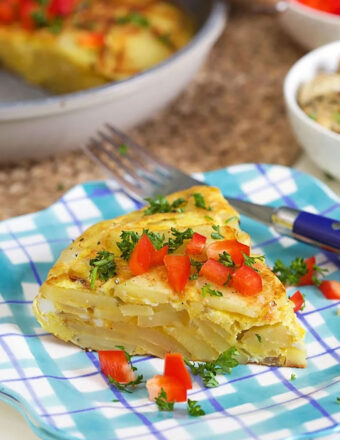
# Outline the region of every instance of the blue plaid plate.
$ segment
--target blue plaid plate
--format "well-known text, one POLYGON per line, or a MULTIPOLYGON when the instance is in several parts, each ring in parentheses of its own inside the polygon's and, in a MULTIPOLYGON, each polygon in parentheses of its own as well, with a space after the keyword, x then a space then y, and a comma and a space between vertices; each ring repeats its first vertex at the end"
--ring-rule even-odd
MULTIPOLYGON (((40 327, 32 312, 31 303, 40 285, 62 250, 75 238, 93 223, 120 215, 137 208, 137 203, 112 181, 100 181, 74 187, 57 202, 44 211, 0 222, 0 397, 23 413, 34 431, 43 439, 74 440, 78 439, 95 440, 131 439, 146 440, 187 439, 278 440, 283 439, 340 438, 340 406, 336 399, 340 396, 339 339, 340 317, 336 314, 340 301, 327 301, 315 286, 300 289, 306 294, 306 308, 298 316, 307 333, 308 369, 272 368, 253 365, 236 367, 230 376, 219 376, 220 387, 205 390, 198 378, 189 394, 190 399, 198 400, 207 415, 203 417, 189 417, 185 404, 177 404, 173 413, 159 412, 154 403, 148 401, 146 389, 142 387, 132 394, 122 393, 109 386, 106 379, 100 372, 97 354, 83 351, 73 345, 61 342, 40 327)), ((285 167, 251 164, 231 167, 197 176, 220 188, 227 195, 265 204, 279 205, 284 204, 340 219, 340 202, 326 186, 309 176, 285 167)), ((329 277, 340 280, 340 267, 335 256, 278 235, 272 230, 247 218, 242 218, 242 227, 251 235, 256 252, 265 254, 270 265, 279 257, 287 263, 297 256, 306 257, 316 255, 318 265, 329 270, 329 277)), ((136 357, 133 361, 146 379, 162 371, 162 361, 148 357, 136 357)))

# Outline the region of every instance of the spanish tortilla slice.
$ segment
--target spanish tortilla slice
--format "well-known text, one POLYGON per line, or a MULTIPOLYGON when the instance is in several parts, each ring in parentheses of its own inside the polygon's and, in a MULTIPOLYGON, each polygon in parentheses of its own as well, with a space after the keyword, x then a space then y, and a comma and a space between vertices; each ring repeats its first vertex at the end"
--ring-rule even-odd
POLYGON ((190 360, 209 361, 217 358, 219 354, 233 346, 237 348, 240 362, 293 367, 305 367, 304 331, 299 323, 293 310, 293 304, 287 297, 285 288, 262 260, 256 260, 253 268, 261 279, 261 289, 256 294, 242 293, 235 288, 232 280, 224 285, 213 283, 192 266, 190 278, 181 292, 176 291, 169 282, 167 267, 163 264, 151 267, 144 273, 135 276, 130 270, 128 251, 130 241, 124 241, 124 237, 141 237, 146 231, 163 244, 169 243, 174 255, 185 255, 189 239, 183 239, 183 244, 176 242, 176 233, 190 230, 206 237, 205 250, 191 258, 203 264, 207 259, 206 248, 220 240, 233 240, 250 247, 250 237, 239 228, 239 215, 228 203, 217 188, 202 186, 175 193, 164 199, 173 212, 153 212, 148 207, 111 220, 101 222, 91 227, 64 251, 50 272, 34 301, 34 312, 41 325, 57 337, 86 349, 109 350, 122 344, 130 354, 149 354, 162 357, 168 352, 180 352, 190 360), (93 276, 94 262, 100 252, 107 252, 114 264, 104 280, 93 276), (202 294, 205 286, 219 295, 202 294), (193 195, 199 193, 202 204, 193 195))

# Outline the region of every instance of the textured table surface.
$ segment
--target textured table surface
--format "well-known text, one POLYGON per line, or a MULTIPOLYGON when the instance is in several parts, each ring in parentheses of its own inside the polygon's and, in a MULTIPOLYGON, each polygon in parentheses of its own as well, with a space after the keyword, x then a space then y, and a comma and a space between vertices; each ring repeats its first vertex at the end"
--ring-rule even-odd
MULTIPOLYGON (((276 17, 272 15, 262 15, 233 11, 225 31, 206 64, 189 88, 172 106, 133 132, 137 140, 148 146, 165 160, 188 171, 204 171, 242 162, 264 162, 291 165, 299 154, 299 147, 294 139, 285 116, 282 94, 282 82, 288 69, 304 53, 284 33, 279 26, 276 17)), ((70 153, 36 163, 28 162, 19 163, 14 166, 0 166, 0 219, 38 210, 50 205, 65 190, 76 183, 104 177, 100 170, 80 153, 70 153)))

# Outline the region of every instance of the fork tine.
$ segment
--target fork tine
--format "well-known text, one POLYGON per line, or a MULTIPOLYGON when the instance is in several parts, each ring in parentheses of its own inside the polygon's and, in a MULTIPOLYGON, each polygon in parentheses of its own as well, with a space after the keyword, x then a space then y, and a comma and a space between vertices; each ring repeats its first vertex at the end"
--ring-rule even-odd
POLYGON ((145 166, 144 162, 137 159, 139 156, 133 156, 130 154, 128 158, 120 154, 116 144, 115 143, 112 138, 108 136, 103 132, 99 132, 100 137, 112 146, 113 146, 107 154, 113 159, 128 173, 132 175, 136 179, 141 179, 145 180, 150 181, 155 184, 160 184, 164 180, 164 176, 150 172, 145 166), (134 171, 137 169, 139 172, 134 171))
POLYGON ((156 168, 158 172, 162 173, 162 172, 168 175, 172 172, 172 168, 161 161, 153 154, 146 149, 142 146, 136 143, 133 139, 129 138, 126 134, 109 124, 106 124, 106 127, 115 135, 120 139, 121 143, 125 143, 129 146, 136 152, 139 157, 142 157, 156 168))
POLYGON ((116 180, 131 193, 139 197, 140 200, 142 200, 148 195, 154 184, 151 185, 146 182, 142 182, 138 175, 133 181, 133 176, 128 173, 124 173, 124 170, 119 168, 118 166, 114 167, 113 164, 112 158, 103 146, 101 142, 91 139, 89 146, 85 147, 85 151, 97 164, 103 168, 110 177, 113 175, 116 180), (108 162, 99 157, 98 152, 104 155, 110 159, 110 166, 108 162))

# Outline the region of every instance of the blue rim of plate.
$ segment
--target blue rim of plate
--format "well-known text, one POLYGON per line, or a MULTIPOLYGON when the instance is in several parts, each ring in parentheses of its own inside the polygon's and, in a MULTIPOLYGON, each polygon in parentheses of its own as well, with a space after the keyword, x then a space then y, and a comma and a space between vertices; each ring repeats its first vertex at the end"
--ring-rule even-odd
MULTIPOLYGON (((111 432, 105 439, 135 438, 164 439, 181 429, 186 438, 198 438, 199 434, 216 439, 225 437, 228 432, 217 432, 225 426, 225 420, 238 425, 238 429, 232 431, 233 440, 248 438, 270 440, 272 435, 285 435, 274 437, 294 440, 320 437, 339 432, 340 408, 335 399, 340 393, 340 382, 338 370, 340 345, 336 337, 339 321, 335 311, 340 302, 327 302, 313 286, 300 289, 307 294, 307 309, 298 315, 301 322, 307 329, 307 344, 310 360, 307 370, 282 369, 257 366, 240 366, 229 376, 223 377, 221 387, 211 390, 203 389, 198 382, 189 397, 199 397, 208 415, 198 420, 185 417, 181 406, 175 417, 152 412, 141 413, 142 424, 136 424, 137 433, 141 427, 150 431, 150 435, 116 435, 116 427, 127 414, 110 419, 111 432), (292 404, 294 408, 294 426, 282 428, 290 423, 288 413, 292 404), (298 378, 293 382, 288 379, 292 370, 298 378), (261 389, 261 401, 251 401, 261 389), (158 428, 164 422, 170 423, 170 427, 163 429, 158 428), (235 398, 239 405, 228 406, 235 398), (254 422, 254 413, 261 422, 254 422), (244 400, 238 403, 239 395, 244 400), (228 392, 220 394, 222 388, 228 392), (239 409, 246 404, 247 408, 239 409)), ((91 215, 98 211, 100 217, 110 218, 109 213, 120 214, 136 208, 138 204, 126 194, 112 181, 102 182, 91 182, 73 188, 52 206, 41 212, 4 221, 0 226, 0 261, 7 262, 7 269, 3 278, 10 277, 10 272, 25 265, 30 274, 42 278, 54 261, 34 262, 35 258, 41 259, 41 254, 32 254, 26 263, 8 265, 8 255, 15 259, 8 244, 8 238, 16 239, 21 251, 26 250, 26 257, 33 249, 28 250, 30 237, 43 234, 58 234, 60 218, 67 222, 63 225, 68 231, 68 242, 78 234, 77 230, 101 219, 91 215), (80 219, 74 215, 75 211, 86 216, 80 219), (56 221, 57 211, 61 217, 56 221)), ((256 164, 246 164, 198 175, 209 183, 221 187, 229 196, 276 205, 284 203, 296 207, 317 211, 340 218, 340 202, 327 186, 307 175, 285 167, 256 164)), ((93 439, 93 433, 79 432, 77 427, 70 429, 55 428, 42 417, 21 394, 4 383, 38 383, 37 378, 27 377, 24 372, 24 378, 2 380, 0 387, 0 399, 11 405, 22 413, 36 434, 46 440, 73 440, 80 438, 93 439)), ((316 249, 295 242, 289 238, 282 238, 266 227, 242 216, 243 228, 255 239, 254 250, 260 253, 265 247, 268 261, 272 264, 277 255, 288 262, 297 255, 307 257, 316 253, 316 249)), ((104 404, 93 409, 78 408, 78 414, 85 414, 88 419, 105 407, 109 412, 119 410, 123 401, 127 402, 129 398, 109 389, 106 384, 104 404), (110 394, 120 399, 117 408, 109 401, 110 394)), ((319 250, 317 257, 318 263, 330 269, 330 277, 340 280, 339 264, 334 255, 319 250)), ((10 303, 21 302, 24 308, 30 308, 30 300, 18 292, 18 299, 6 297, 4 286, 0 280, 0 292, 4 297, 0 304, 11 308, 10 303)), ((84 376, 99 377, 97 355, 74 348, 84 362, 91 362, 93 373, 84 376)), ((151 374, 159 371, 160 364, 154 365, 155 360, 141 357, 135 360, 151 374)), ((20 359, 21 353, 17 352, 13 355, 12 369, 26 368, 27 359, 20 359)), ((54 391, 62 381, 54 383, 52 375, 43 374, 54 391)), ((24 322, 18 323, 14 312, 7 323, 24 326, 24 322)), ((7 335, 0 334, 0 349, 4 347, 7 335)), ((45 334, 34 328, 36 338, 30 338, 37 340, 45 334)), ((136 410, 124 404, 134 414, 131 420, 135 422, 136 410)), ((58 241, 57 247, 60 251, 67 243, 58 241)), ((0 313, 0 325, 7 322, 0 313)), ((143 407, 151 408, 153 404, 144 402, 143 407)), ((55 359, 49 358, 52 366, 57 364, 55 359)), ((142 389, 138 399, 145 399, 142 389)), ((83 392, 84 401, 91 395, 83 392)), ((99 401, 103 398, 103 393, 98 391, 99 401)), ((0 360, 0 376, 3 367, 0 360)))

